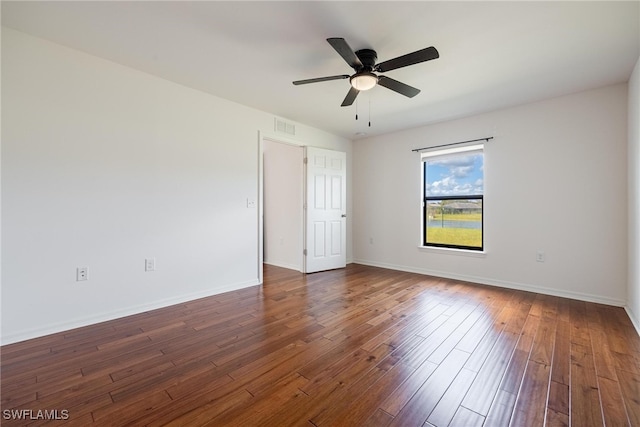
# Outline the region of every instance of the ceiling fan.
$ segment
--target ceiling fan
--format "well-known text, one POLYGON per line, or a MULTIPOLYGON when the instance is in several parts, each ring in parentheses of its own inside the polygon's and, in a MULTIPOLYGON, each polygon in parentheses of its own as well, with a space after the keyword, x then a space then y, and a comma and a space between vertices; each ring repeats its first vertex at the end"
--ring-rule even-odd
POLYGON ((298 85, 349 78, 351 87, 341 106, 348 106, 352 105, 360 91, 368 90, 379 85, 411 98, 418 94, 421 90, 385 76, 379 76, 374 73, 381 73, 427 61, 439 58, 439 54, 435 47, 430 47, 423 49, 376 64, 377 54, 373 49, 362 49, 354 52, 343 38, 328 38, 327 41, 356 72, 352 76, 347 74, 294 81, 293 85, 298 85))

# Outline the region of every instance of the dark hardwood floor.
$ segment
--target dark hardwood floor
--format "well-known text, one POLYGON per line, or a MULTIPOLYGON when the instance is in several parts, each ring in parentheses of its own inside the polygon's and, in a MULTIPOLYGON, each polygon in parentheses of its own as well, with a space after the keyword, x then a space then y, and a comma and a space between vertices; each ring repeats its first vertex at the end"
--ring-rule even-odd
POLYGON ((264 286, 245 289, 11 345, 1 347, 2 425, 43 424, 37 417, 58 416, 52 425, 297 426, 577 426, 640 426, 640 339, 623 309, 566 299, 351 264, 346 269, 306 275, 266 265, 264 286), (6 419, 20 415, 30 420, 6 419))

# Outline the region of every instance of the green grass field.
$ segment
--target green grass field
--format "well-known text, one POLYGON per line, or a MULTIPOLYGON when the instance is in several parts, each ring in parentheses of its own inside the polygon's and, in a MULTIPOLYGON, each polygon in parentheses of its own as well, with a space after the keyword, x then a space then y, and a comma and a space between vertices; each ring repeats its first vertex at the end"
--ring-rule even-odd
MULTIPOLYGON (((477 229, 446 227, 427 227, 427 242, 429 243, 476 247, 482 247, 482 230, 477 229)), ((443 219, 441 214, 432 215, 432 220, 437 221, 443 220, 446 221, 482 221, 482 214, 478 213, 472 214, 445 214, 443 219)))
MULTIPOLYGON (((444 221, 482 221, 482 213, 466 214, 454 214, 444 213, 444 221)), ((442 220, 442 215, 439 213, 431 215, 431 220, 442 220)))
POLYGON ((429 243, 477 247, 482 247, 482 231, 479 229, 451 228, 431 227, 427 227, 427 242, 429 243))

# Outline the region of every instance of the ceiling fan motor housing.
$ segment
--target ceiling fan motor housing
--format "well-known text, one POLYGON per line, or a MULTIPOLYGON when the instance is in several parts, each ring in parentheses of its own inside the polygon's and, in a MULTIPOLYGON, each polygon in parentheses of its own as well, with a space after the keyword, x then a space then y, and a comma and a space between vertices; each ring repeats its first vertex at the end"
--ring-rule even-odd
POLYGON ((369 72, 373 71, 375 65, 377 60, 377 54, 374 50, 370 49, 362 49, 355 52, 356 55, 360 61, 363 65, 362 69, 356 70, 358 72, 365 71, 369 71, 369 72))

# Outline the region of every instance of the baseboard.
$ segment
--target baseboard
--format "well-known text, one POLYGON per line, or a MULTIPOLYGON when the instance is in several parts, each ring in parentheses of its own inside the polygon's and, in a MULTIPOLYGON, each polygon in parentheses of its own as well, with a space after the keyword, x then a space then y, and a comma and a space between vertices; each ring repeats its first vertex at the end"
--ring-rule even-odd
POLYGON ((635 317, 634 313, 630 310, 628 306, 625 306, 624 308, 635 329, 639 336, 640 336, 640 321, 635 317))
POLYGON ((625 307, 627 301, 602 296, 576 292, 566 291, 529 284, 505 281, 475 276, 464 275, 428 269, 377 262, 365 260, 354 260, 354 263, 400 271, 415 273, 470 282, 481 284, 525 291, 560 297, 621 307, 625 307))
POLYGON ((146 304, 128 307, 120 310, 100 314, 88 317, 76 319, 45 326, 47 327, 21 331, 13 334, 3 335, 0 339, 0 345, 5 345, 40 337, 47 335, 68 331, 77 328, 91 325, 128 316, 187 302, 202 298, 249 287, 259 285, 258 278, 250 281, 222 286, 213 291, 208 291, 188 294, 156 301, 146 304))
POLYGON ((264 261, 264 264, 270 265, 272 266, 284 268, 297 271, 301 271, 301 267, 300 266, 286 263, 275 262, 269 261, 264 261))

